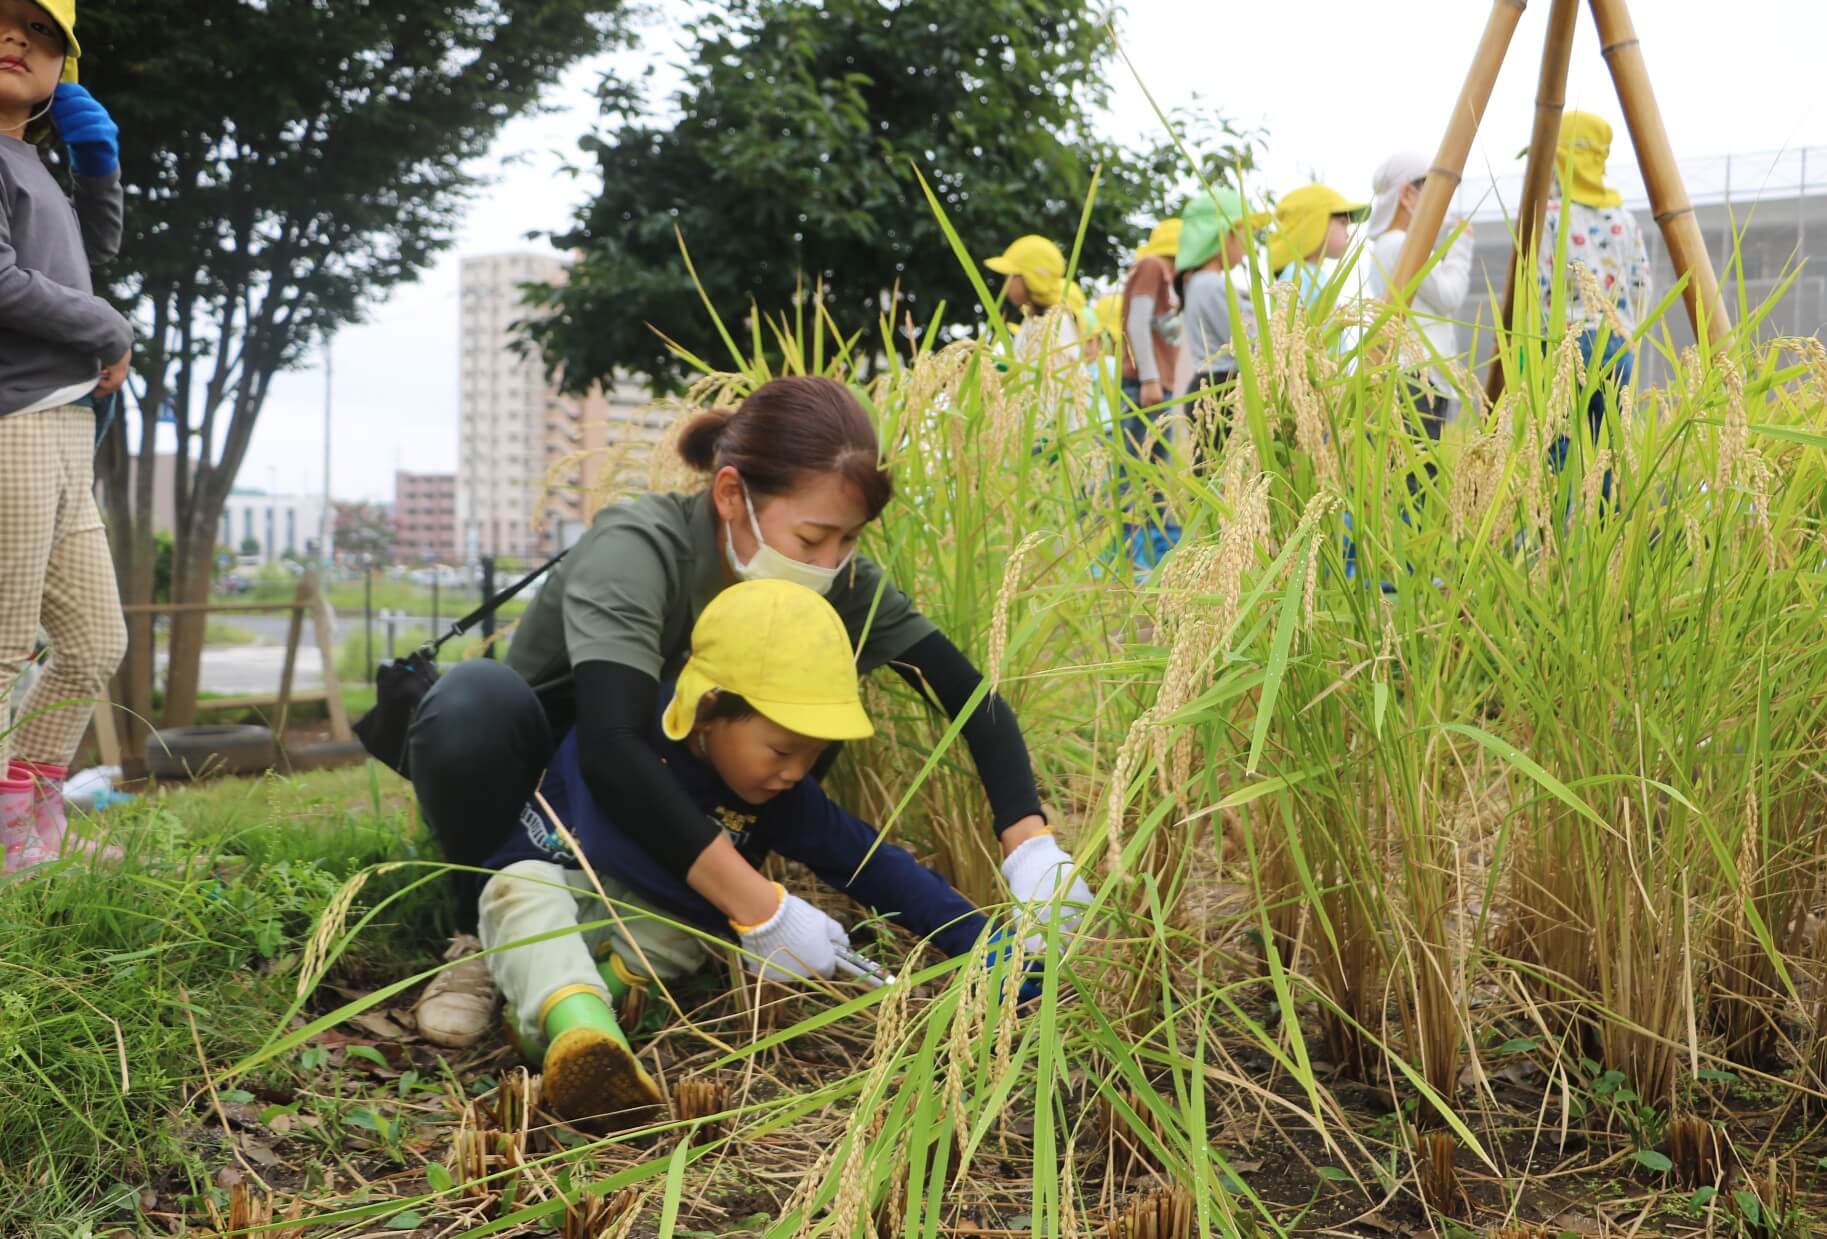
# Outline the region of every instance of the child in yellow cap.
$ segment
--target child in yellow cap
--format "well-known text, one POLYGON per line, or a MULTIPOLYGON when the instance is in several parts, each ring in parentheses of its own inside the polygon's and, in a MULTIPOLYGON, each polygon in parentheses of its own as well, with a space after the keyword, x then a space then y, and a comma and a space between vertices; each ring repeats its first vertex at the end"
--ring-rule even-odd
MULTIPOLYGON (((1035 365, 1042 382, 1035 395, 1043 407, 1067 400, 1076 386, 1074 373, 1086 356, 1080 342, 1086 334, 1087 301, 1078 282, 1066 279, 1067 261, 1059 247, 1046 237, 1030 234, 1015 239, 1002 254, 985 260, 986 268, 1005 276, 1004 299, 1021 312, 1021 321, 1015 326, 1014 361, 1035 365), (1061 313, 1047 313, 1057 307, 1061 313)), ((1062 421, 1069 428, 1081 426, 1086 418, 1081 404, 1066 408, 1062 421)))
POLYGON ((1275 227, 1268 239, 1268 265, 1278 281, 1295 281, 1302 304, 1311 304, 1328 281, 1322 264, 1344 258, 1350 248, 1352 225, 1364 219, 1370 204, 1352 201, 1335 189, 1321 184, 1306 184, 1281 197, 1274 211, 1275 227))
POLYGON ((685 799, 723 829, 680 881, 647 852, 583 784, 575 731, 561 744, 544 777, 541 794, 576 841, 619 916, 602 909, 593 885, 537 800, 488 866, 497 870, 480 899, 480 938, 488 949, 579 926, 579 917, 612 923, 495 953, 487 958, 522 1045, 542 1057, 545 1101, 563 1118, 624 1124, 649 1120, 663 1099, 630 1048, 613 1006, 657 977, 671 982, 706 962, 705 935, 737 942, 752 973, 773 980, 833 976, 850 943, 844 925, 758 872, 773 850, 808 867, 827 883, 954 956, 974 949, 985 919, 944 880, 826 798, 811 772, 831 742, 867 738, 873 729, 861 705, 853 652, 840 617, 821 595, 798 584, 765 578, 731 585, 706 606, 692 632, 692 652, 649 736, 685 799))
POLYGON ((119 312, 92 288, 91 269, 110 261, 120 246, 123 207, 116 126, 102 106, 76 82, 75 0, 0 0, 0 275, 0 539, 0 836, 9 873, 84 846, 68 839, 62 785, 92 709, 125 652, 126 634, 107 538, 92 492, 97 400, 111 398, 126 380, 133 330, 119 312), (48 116, 66 152, 74 189, 73 201, 45 166, 33 141, 38 123, 48 116), (50 636, 51 657, 15 712, 7 708, 41 625, 50 636))
MULTIPOLYGON (((1594 389, 1587 408, 1590 435, 1596 443, 1601 433, 1607 399, 1616 404, 1618 390, 1629 385, 1635 371, 1632 341, 1611 328, 1614 320, 1632 332, 1648 310, 1653 276, 1641 230, 1619 191, 1605 181, 1612 136, 1611 125, 1596 114, 1569 110, 1562 118, 1555 159, 1554 190, 1547 205, 1538 253, 1538 282, 1545 318, 1558 278, 1558 237, 1565 214, 1567 238, 1565 257, 1569 269, 1564 278, 1568 324, 1577 333, 1583 357, 1590 366, 1602 335, 1605 345, 1597 360, 1604 380, 1594 389), (1591 303, 1570 267, 1578 262, 1592 274, 1601 297, 1611 305, 1591 303)), ((1556 447, 1557 468, 1568 450, 1564 439, 1556 447)))

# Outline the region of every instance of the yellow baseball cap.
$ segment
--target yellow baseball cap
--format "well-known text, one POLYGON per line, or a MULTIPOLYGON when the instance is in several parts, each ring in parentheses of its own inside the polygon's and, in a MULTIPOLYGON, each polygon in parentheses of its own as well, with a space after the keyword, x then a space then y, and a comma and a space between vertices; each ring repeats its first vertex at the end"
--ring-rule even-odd
POLYGON ((1018 238, 1007 247, 1003 254, 985 260, 985 264, 991 271, 1007 276, 1021 276, 1036 304, 1043 306, 1058 305, 1063 290, 1066 267, 1065 256, 1056 244, 1043 236, 1030 234, 1018 238))
POLYGON ((1269 238, 1268 260, 1271 271, 1280 271, 1297 259, 1305 258, 1324 243, 1328 221, 1334 215, 1348 215, 1357 220, 1369 210, 1369 204, 1350 200, 1336 190, 1322 184, 1309 184, 1292 191, 1280 198, 1274 213, 1276 228, 1269 238))
POLYGON ((56 22, 65 36, 67 45, 62 75, 62 81, 73 83, 78 80, 77 68, 81 50, 74 31, 75 19, 75 0, 34 0, 56 22))
POLYGON ((1137 261, 1148 257, 1162 257, 1172 260, 1177 253, 1183 225, 1181 217, 1175 217, 1156 223, 1147 240, 1136 252, 1137 261))
POLYGON ((737 583, 718 594, 700 615, 692 631, 692 653, 680 673, 661 722, 665 735, 679 741, 690 733, 701 697, 714 689, 740 695, 763 716, 793 732, 819 740, 862 740, 874 732, 861 703, 854 652, 842 621, 825 597, 802 585, 774 578, 737 583))

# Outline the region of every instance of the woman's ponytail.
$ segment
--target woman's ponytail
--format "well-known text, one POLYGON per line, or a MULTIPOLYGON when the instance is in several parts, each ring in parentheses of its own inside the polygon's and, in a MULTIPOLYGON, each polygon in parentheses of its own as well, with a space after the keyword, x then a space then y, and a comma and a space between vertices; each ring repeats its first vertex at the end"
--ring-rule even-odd
POLYGON ((717 408, 702 412, 691 419, 680 432, 677 441, 677 451, 684 463, 695 471, 710 472, 715 468, 718 447, 737 411, 729 409, 717 408))

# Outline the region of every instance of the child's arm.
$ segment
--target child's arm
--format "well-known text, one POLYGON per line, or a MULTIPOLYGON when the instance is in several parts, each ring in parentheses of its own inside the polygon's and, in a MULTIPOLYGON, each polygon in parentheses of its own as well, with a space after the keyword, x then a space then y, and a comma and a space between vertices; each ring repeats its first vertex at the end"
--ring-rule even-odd
POLYGON ((123 316, 101 297, 57 283, 38 272, 20 266, 12 242, 11 221, 6 211, 0 208, 0 326, 25 336, 80 350, 101 364, 114 362, 131 350, 132 330, 123 316))
POLYGON ((811 868, 823 881, 865 906, 893 915, 897 923, 917 936, 928 937, 950 957, 970 952, 983 931, 985 917, 952 886, 902 848, 878 839, 876 830, 834 804, 810 778, 789 794, 801 800, 790 824, 772 842, 776 851, 811 868))
POLYGON ((123 233, 123 195, 119 176, 117 171, 104 177, 90 178, 79 175, 73 178, 75 187, 74 204, 81 229, 85 253, 92 268, 105 266, 118 256, 123 233))
POLYGON ((102 267, 118 255, 123 233, 123 198, 119 173, 118 129, 104 107, 83 87, 73 83, 60 83, 52 100, 52 119, 69 152, 75 187, 74 202, 83 236, 83 244, 91 267, 102 267))

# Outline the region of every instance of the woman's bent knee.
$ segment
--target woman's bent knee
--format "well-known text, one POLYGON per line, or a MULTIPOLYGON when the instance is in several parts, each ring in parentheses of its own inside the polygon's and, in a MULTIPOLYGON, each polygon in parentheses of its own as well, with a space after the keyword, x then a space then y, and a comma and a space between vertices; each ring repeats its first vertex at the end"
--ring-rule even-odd
POLYGON ((491 763, 511 752, 517 720, 538 716, 543 724, 543 711, 530 685, 512 669, 494 660, 473 660, 456 665, 432 686, 420 703, 409 728, 411 766, 415 772, 428 767, 460 771, 491 763))

